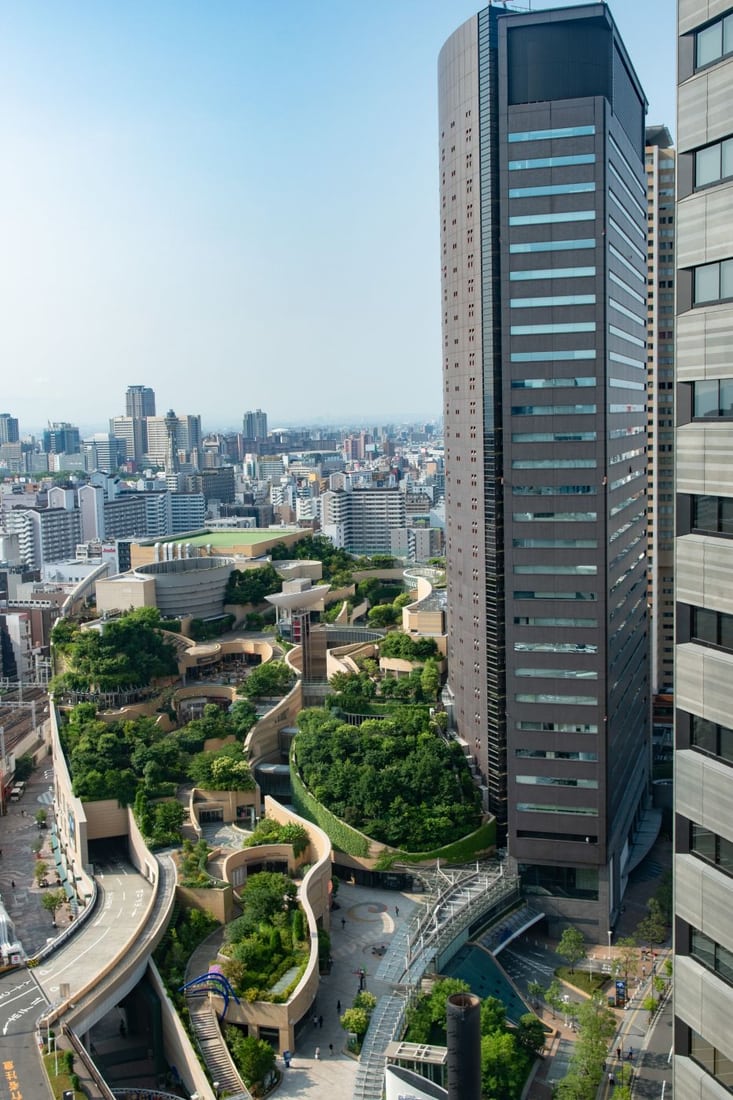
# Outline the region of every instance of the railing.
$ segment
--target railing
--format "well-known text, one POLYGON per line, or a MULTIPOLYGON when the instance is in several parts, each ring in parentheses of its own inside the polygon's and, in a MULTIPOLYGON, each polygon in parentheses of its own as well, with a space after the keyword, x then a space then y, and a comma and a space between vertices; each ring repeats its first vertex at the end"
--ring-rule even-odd
POLYGON ((405 929, 398 931, 378 969, 376 978, 393 983, 396 989, 380 1000, 373 1014, 363 1044, 353 1095, 354 1100, 381 1100, 383 1094, 386 1045, 404 1028, 407 1009, 425 972, 437 956, 477 917, 514 895, 519 896, 519 879, 505 874, 500 866, 485 866, 482 871, 477 863, 475 871, 439 868, 426 877, 433 890, 432 895, 413 917, 405 929))

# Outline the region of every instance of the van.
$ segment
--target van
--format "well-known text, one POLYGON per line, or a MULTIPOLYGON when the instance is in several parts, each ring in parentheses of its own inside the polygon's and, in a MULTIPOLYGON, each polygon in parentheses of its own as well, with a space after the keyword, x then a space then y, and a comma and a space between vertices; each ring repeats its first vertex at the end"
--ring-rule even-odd
POLYGON ((13 787, 11 791, 10 800, 16 802, 20 800, 25 792, 25 783, 21 782, 13 787))

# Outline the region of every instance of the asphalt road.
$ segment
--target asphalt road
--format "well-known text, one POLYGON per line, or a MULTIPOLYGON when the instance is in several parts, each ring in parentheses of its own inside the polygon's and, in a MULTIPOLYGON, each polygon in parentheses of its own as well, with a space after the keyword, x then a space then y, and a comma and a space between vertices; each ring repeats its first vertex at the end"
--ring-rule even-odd
POLYGON ((0 975, 0 1048, 1 1056, 0 1089, 0 1100, 40 1100, 52 1096, 39 1056, 35 1031, 35 1023, 47 1004, 46 997, 37 984, 31 972, 25 969, 0 975))

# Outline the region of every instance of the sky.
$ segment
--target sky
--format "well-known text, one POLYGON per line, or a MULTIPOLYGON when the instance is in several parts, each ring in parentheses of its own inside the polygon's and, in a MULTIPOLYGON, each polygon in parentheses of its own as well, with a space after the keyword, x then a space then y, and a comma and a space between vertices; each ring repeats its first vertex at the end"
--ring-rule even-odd
MULTIPOLYGON (((438 190, 437 57, 444 40, 483 5, 465 0, 28 0, 0 0, 0 409, 20 418, 21 432, 39 431, 48 420, 70 420, 85 431, 106 430, 109 416, 124 414, 128 384, 153 386, 159 413, 201 414, 204 430, 240 430, 243 411, 262 407, 271 425, 386 423, 435 419, 441 413, 438 190)), ((650 102, 648 122, 674 125, 675 33, 673 0, 615 0, 609 5, 650 102)), ((533 0, 533 10, 564 6, 561 0, 533 0)))

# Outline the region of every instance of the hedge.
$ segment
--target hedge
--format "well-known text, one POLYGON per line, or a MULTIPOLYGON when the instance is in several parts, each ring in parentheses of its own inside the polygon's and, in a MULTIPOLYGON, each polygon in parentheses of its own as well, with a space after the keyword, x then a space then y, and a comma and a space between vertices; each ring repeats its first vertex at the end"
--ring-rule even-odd
POLYGON ((433 851, 414 853, 399 851, 383 852, 377 860, 377 870, 388 870, 395 862, 418 863, 439 859, 451 863, 469 862, 496 845, 496 818, 491 818, 475 831, 460 839, 433 851))
POLYGON ((294 754, 290 754, 291 782, 293 803, 298 814, 319 826, 328 836, 337 849, 356 857, 369 857, 370 845, 368 838, 339 819, 312 796, 305 786, 298 772, 294 754))

